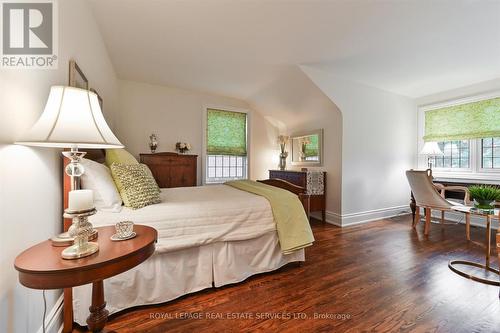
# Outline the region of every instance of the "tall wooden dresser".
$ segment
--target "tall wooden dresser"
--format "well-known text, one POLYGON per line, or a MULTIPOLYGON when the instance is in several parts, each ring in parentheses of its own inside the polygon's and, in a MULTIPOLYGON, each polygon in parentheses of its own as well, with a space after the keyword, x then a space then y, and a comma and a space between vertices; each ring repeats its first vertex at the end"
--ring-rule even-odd
POLYGON ((302 171, 280 170, 269 170, 269 179, 281 179, 302 187, 306 188, 307 192, 310 196, 309 208, 309 212, 321 211, 322 217, 322 221, 325 222, 326 218, 326 172, 322 171, 302 171))
POLYGON ((148 154, 140 154, 140 162, 147 165, 150 169, 157 183, 160 188, 184 187, 197 186, 197 155, 180 154, 172 152, 158 152, 160 153, 148 154))

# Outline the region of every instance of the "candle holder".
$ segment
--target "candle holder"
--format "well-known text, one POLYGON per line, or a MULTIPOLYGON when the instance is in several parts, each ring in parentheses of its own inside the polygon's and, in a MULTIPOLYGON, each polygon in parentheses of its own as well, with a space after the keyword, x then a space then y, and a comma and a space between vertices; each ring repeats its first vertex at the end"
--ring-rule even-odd
POLYGON ((94 215, 97 209, 93 208, 92 209, 80 211, 74 211, 66 209, 63 216, 66 218, 72 218, 73 222, 68 231, 69 236, 73 238, 74 242, 72 246, 66 248, 62 251, 61 256, 64 259, 77 259, 91 255, 97 252, 99 248, 98 243, 93 242, 89 242, 89 236, 92 236, 96 232, 93 228, 92 224, 88 221, 88 216, 94 215))

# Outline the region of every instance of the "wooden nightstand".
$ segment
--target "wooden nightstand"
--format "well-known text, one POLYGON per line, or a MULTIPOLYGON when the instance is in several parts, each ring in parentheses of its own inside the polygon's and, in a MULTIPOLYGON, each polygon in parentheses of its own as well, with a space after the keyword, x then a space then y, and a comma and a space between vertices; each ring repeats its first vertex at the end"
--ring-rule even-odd
MULTIPOLYGON (((99 245, 99 251, 91 256, 74 260, 66 260, 61 258, 61 253, 64 248, 52 246, 50 240, 44 241, 22 252, 15 260, 14 266, 19 272, 19 280, 22 285, 34 289, 56 289, 69 288, 85 284, 92 283, 92 304, 87 322, 90 331, 99 332, 104 328, 108 316, 108 312, 105 307, 103 280, 126 271, 142 263, 154 253, 157 236, 157 231, 149 226, 135 225, 133 230, 138 234, 135 238, 124 241, 114 242, 109 239, 115 232, 115 227, 111 226, 98 228, 99 235, 97 241, 99 245)), ((66 332, 70 329, 65 327, 66 332)))

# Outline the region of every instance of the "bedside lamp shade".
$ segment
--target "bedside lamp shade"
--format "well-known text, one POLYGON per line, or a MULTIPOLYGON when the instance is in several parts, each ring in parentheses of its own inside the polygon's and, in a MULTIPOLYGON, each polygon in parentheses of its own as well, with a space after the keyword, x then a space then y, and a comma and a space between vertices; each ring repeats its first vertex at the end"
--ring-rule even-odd
POLYGON ((16 144, 45 147, 64 148, 123 148, 123 146, 113 133, 107 124, 102 113, 96 93, 90 91, 73 87, 59 86, 52 86, 45 108, 41 116, 28 132, 24 134, 16 144))
POLYGON ((80 148, 98 149, 103 148, 120 148, 124 147, 111 130, 105 120, 96 94, 90 91, 66 86, 52 86, 43 114, 32 127, 16 144, 32 146, 60 148, 71 148, 70 152, 65 150, 62 154, 70 160, 65 169, 66 174, 71 177, 71 192, 69 192, 69 205, 65 212, 64 217, 73 219, 73 224, 66 233, 61 234, 56 238, 74 242, 71 246, 61 252, 62 259, 76 259, 88 256, 97 252, 99 248, 98 243, 88 241, 90 236, 96 236, 97 232, 88 221, 88 217, 96 212, 93 206, 93 196, 91 191, 83 190, 78 191, 78 180, 85 170, 80 161, 86 153, 78 150, 80 148))
POLYGON ((438 142, 425 142, 425 143, 421 151, 420 152, 421 155, 435 156, 444 155, 444 154, 439 147, 437 143, 438 142))

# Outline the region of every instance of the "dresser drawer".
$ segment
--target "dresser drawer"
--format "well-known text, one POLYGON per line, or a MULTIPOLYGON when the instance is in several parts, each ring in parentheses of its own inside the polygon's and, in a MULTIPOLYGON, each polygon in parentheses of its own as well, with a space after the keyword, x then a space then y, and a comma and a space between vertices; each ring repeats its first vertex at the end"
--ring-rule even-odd
POLYGON ((306 187, 306 173, 301 172, 285 171, 274 170, 270 170, 270 179, 275 179, 273 178, 285 180, 289 182, 298 186, 305 187, 306 187))

